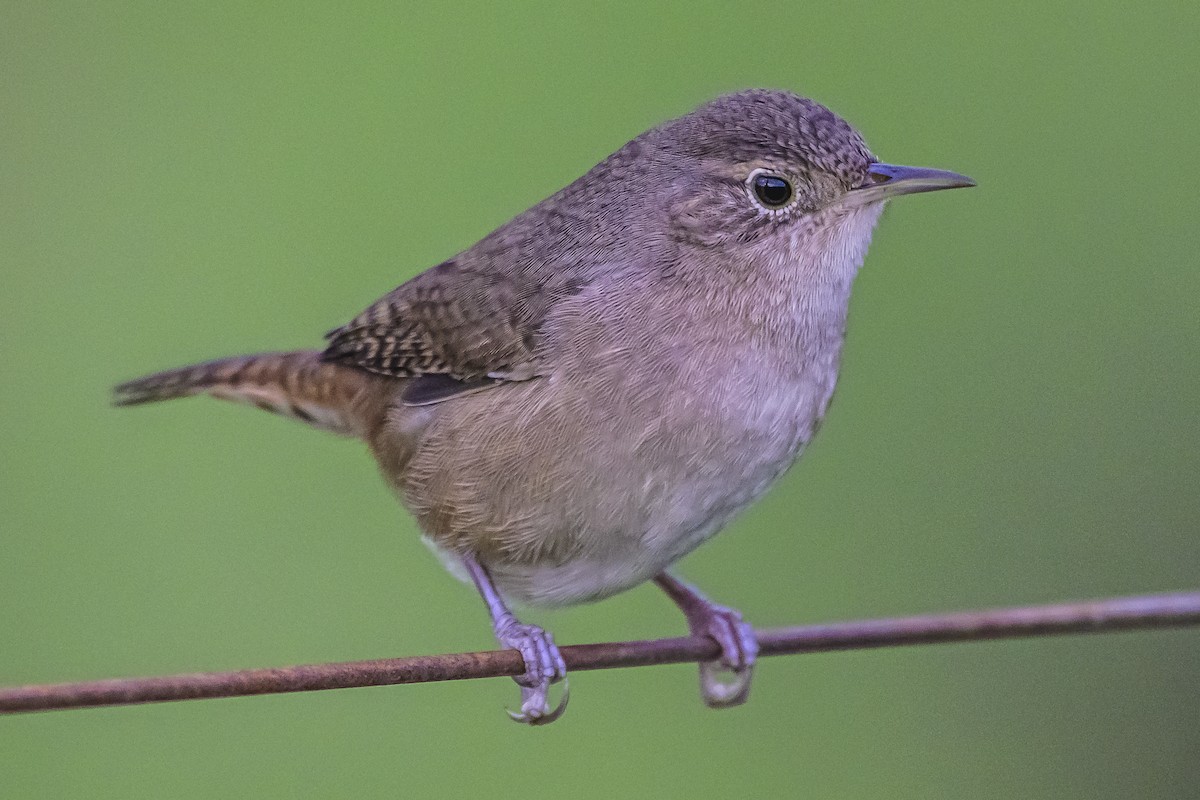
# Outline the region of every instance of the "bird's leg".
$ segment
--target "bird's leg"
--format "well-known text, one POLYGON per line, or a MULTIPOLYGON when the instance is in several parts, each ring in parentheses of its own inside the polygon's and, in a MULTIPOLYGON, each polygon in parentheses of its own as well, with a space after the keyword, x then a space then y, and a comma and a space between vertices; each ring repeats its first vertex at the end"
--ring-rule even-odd
POLYGON ((742 620, 740 613, 735 610, 714 604, 693 587, 664 571, 653 580, 685 614, 691 634, 709 636, 720 645, 722 652, 719 661, 703 662, 699 665, 701 694, 707 706, 717 708, 733 706, 745 702, 749 693, 753 669, 759 648, 753 628, 742 620), (732 680, 724 681, 719 678, 723 668, 731 672, 732 680))
POLYGON ((569 697, 566 681, 566 667, 562 657, 550 634, 538 626, 521 623, 509 609, 499 594, 486 568, 473 558, 465 556, 462 561, 490 612, 496 638, 503 647, 519 650, 526 666, 526 673, 513 678, 521 689, 522 704, 520 712, 508 712, 513 720, 534 725, 547 724, 559 718, 565 710, 569 697), (563 697, 553 711, 548 704, 548 693, 550 685, 564 680, 563 697))

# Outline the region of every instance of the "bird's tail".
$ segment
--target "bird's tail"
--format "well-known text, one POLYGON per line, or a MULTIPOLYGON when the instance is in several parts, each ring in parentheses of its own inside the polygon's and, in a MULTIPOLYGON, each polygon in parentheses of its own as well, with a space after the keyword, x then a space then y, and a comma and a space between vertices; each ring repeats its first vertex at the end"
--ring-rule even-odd
POLYGON ((303 421, 316 427, 343 435, 365 437, 383 414, 383 392, 377 391, 381 378, 351 367, 324 362, 317 351, 298 351, 283 353, 268 353, 222 359, 153 374, 115 386, 113 398, 116 406, 127 406, 201 394, 251 404, 268 411, 303 421))

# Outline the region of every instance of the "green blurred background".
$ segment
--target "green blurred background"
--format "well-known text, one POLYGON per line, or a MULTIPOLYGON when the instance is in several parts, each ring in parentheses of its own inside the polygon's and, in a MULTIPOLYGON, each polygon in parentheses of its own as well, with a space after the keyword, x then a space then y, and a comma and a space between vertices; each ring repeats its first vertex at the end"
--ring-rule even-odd
MULTIPOLYGON (((233 353, 308 346, 395 284, 457 251, 575 177, 636 133, 725 91, 761 84, 818 97, 859 126, 882 159, 968 172, 980 188, 899 201, 883 219, 855 295, 841 388, 818 442, 773 493, 683 566, 685 574, 762 626, 1197 587, 1200 583, 1200 240, 1196 222, 1200 6, 1085 1, 1017 4, 711 3, 588 6, 470 3, 435 10, 389 4, 4 3, 0 8, 0 313, 4 377, 0 384, 0 685, 486 649, 491 637, 479 599, 440 571, 360 447, 251 410, 203 400, 121 412, 108 407, 108 386, 143 372, 233 353)), ((768 659, 750 705, 723 713, 701 707, 692 666, 575 675, 571 712, 549 729, 521 729, 502 715, 517 691, 503 680, 58 713, 0 719, 3 797, 380 797, 399 796, 1055 798, 1193 798, 1200 779, 1199 633, 1177 631, 768 659)), ((594 606, 529 616, 571 643, 683 633, 682 618, 654 589, 643 588, 594 606)))

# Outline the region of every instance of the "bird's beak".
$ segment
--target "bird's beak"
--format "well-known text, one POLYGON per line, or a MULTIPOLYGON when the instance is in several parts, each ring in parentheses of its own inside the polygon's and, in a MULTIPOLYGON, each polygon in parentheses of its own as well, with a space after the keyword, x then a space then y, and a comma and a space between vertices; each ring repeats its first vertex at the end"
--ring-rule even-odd
POLYGON ((893 165, 881 163, 873 163, 868 169, 866 178, 861 185, 850 191, 846 198, 857 203, 871 202, 907 194, 976 186, 975 181, 966 176, 948 171, 929 168, 893 165))

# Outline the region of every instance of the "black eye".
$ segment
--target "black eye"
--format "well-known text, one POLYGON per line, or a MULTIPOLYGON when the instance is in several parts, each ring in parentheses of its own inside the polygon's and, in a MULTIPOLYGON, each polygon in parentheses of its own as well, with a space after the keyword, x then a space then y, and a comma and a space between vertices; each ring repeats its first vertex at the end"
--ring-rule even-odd
POLYGON ((792 185, 785 179, 776 175, 766 174, 759 174, 754 177, 753 182, 754 193, 762 204, 768 208, 779 208, 787 204, 793 196, 792 185))

